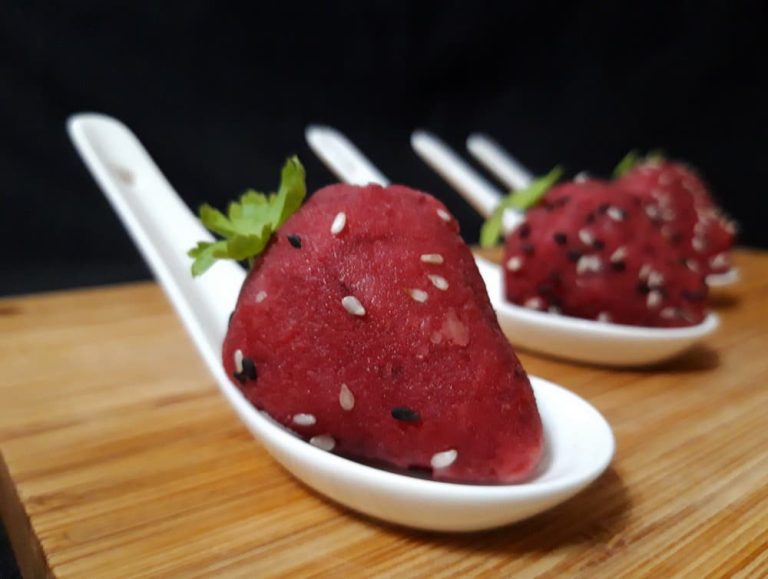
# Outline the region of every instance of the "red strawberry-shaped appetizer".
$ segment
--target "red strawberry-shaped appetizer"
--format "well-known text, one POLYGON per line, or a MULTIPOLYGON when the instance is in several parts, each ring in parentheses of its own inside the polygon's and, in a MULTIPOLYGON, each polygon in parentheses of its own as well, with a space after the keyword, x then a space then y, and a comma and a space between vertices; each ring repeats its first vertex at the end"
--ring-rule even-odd
POLYGON ((694 170, 684 164, 651 158, 627 170, 618 178, 617 185, 643 198, 648 215, 656 222, 662 233, 689 260, 688 265, 707 274, 727 273, 731 266, 729 252, 733 244, 736 230, 734 222, 724 216, 717 206, 703 181, 694 170))
POLYGON ((671 327, 696 324, 704 320, 707 289, 703 275, 691 270, 684 259, 662 234, 649 217, 640 198, 603 181, 587 179, 559 185, 548 191, 542 203, 527 212, 525 221, 506 237, 504 262, 506 295, 511 302, 535 309, 595 320, 629 325, 671 327))
MULTIPOLYGON (((255 260, 242 288, 223 346, 223 366, 241 391, 255 406, 314 445, 356 459, 403 469, 429 470, 435 479, 466 482, 498 483, 520 481, 533 474, 544 448, 542 426, 529 380, 498 325, 470 251, 458 235, 458 224, 438 201, 428 195, 405 187, 333 185, 317 191, 303 207, 285 221, 278 219, 268 228, 278 230, 255 260)), ((293 160, 293 173, 301 167, 293 160)), ((196 249, 198 257, 208 246, 196 249)))

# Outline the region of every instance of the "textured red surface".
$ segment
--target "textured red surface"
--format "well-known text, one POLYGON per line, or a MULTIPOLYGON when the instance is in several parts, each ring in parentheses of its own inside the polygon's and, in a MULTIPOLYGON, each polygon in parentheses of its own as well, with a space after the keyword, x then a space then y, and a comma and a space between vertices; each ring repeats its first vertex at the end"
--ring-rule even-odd
POLYGON ((679 163, 663 162, 659 163, 645 163, 631 170, 618 181, 619 186, 641 197, 645 201, 660 207, 661 226, 669 240, 688 258, 697 262, 704 273, 724 273, 731 268, 729 252, 734 242, 735 228, 733 222, 721 214, 702 179, 690 169, 679 163))
POLYGON ((238 384, 252 403, 306 438, 327 433, 336 440, 335 453, 401 467, 429 468, 434 453, 454 449, 458 456, 451 466, 434 470, 433 478, 477 482, 508 482, 522 480, 534 471, 543 449, 542 427, 528 379, 499 327, 470 252, 458 234, 458 225, 452 217, 446 222, 437 212, 446 209, 431 196, 400 186, 387 187, 334 185, 318 191, 285 225, 246 279, 223 348, 223 363, 230 377, 235 372, 233 356, 238 348, 255 363, 259 378, 238 384), (367 314, 354 317, 342 307, 342 297, 358 297, 367 314), (421 419, 412 423, 395 420, 390 412, 397 406, 417 411, 421 419), (355 397, 354 409, 347 411, 339 405, 340 385, 346 384, 355 397), (347 217, 345 229, 336 237, 329 231, 335 216, 343 210, 347 217), (300 427, 291 420, 298 413, 313 414, 316 424, 300 427), (448 289, 437 288, 428 275, 438 275, 448 282, 448 289), (408 293, 414 289, 425 291, 428 299, 421 304, 408 293), (440 254, 444 263, 424 263, 423 254, 440 254), (301 248, 292 247, 286 236, 299 235, 301 248), (268 296, 259 302, 257 297, 262 290, 268 296))
POLYGON ((706 290, 703 274, 692 271, 648 216, 639 197, 622 191, 612 184, 597 180, 563 183, 548 192, 543 203, 528 211, 525 222, 507 236, 505 250, 505 282, 507 298, 514 303, 542 310, 559 311, 564 314, 593 320, 602 318, 615 323, 646 326, 684 326, 701 322, 705 316, 706 290))

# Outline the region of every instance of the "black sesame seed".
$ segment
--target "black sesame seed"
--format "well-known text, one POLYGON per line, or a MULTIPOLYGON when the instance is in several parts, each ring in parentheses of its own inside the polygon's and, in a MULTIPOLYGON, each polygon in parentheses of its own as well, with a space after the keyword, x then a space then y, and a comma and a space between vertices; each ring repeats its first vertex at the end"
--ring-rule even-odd
POLYGON ((559 284, 561 280, 561 273, 558 271, 551 271, 549 275, 549 280, 555 284, 559 284))
POLYGON ((706 298, 706 291, 694 291, 684 290, 682 295, 684 299, 691 301, 700 301, 706 298))
POLYGON ((399 406, 395 407, 391 410, 391 414, 393 418, 399 421, 406 422, 416 422, 420 421, 420 417, 419 413, 407 407, 399 406))
POLYGON ((626 267, 626 263, 623 261, 619 261, 617 262, 610 262, 610 265, 611 269, 618 272, 625 271, 626 267))
POLYGON ((528 255, 532 255, 534 252, 534 246, 530 243, 524 243, 522 244, 521 245, 521 249, 524 254, 528 255))
POLYGON ((598 211, 601 213, 606 213, 610 207, 610 204, 606 203, 602 203, 598 208, 598 211))
POLYGON ((523 223, 519 228, 519 236, 522 240, 523 239, 527 238, 530 234, 531 231, 530 224, 526 223, 523 223))
POLYGON ((295 234, 291 234, 287 236, 287 238, 290 244, 295 248, 301 248, 302 245, 301 240, 299 236, 295 234))
POLYGON ((556 232, 553 236, 555 242, 559 245, 565 245, 567 242, 567 235, 564 233, 560 232, 556 232))
POLYGON ((543 282, 537 286, 537 290, 540 295, 546 297, 554 292, 554 287, 551 283, 543 282))
POLYGON ((593 243, 593 247, 599 250, 600 250, 604 249, 605 245, 605 244, 602 240, 596 239, 593 243))
POLYGON ((254 380, 257 378, 257 372, 256 367, 254 363, 251 358, 244 357, 242 361, 243 373, 247 379, 254 380))
POLYGON ((596 217, 594 212, 591 212, 587 214, 586 219, 586 223, 590 224, 594 222, 596 217))
POLYGON ((578 262, 582 255, 579 251, 571 249, 567 251, 567 257, 570 261, 574 262, 578 262))
POLYGON ((644 295, 648 294, 650 292, 650 288, 648 284, 645 282, 640 282, 636 285, 636 289, 637 293, 644 295))
POLYGON ((682 233, 678 231, 676 231, 671 235, 670 239, 671 243, 676 244, 678 244, 683 241, 684 237, 682 233))

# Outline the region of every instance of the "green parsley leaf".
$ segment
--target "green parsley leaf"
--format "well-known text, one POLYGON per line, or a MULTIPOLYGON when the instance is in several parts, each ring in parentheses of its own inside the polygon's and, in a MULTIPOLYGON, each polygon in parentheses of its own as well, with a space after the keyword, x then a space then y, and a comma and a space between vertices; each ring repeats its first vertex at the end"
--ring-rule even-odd
POLYGON ((247 260, 251 265, 255 257, 265 250, 271 237, 288 218, 299 209, 306 195, 305 171, 297 157, 290 157, 282 168, 280 185, 277 192, 269 195, 251 190, 244 193, 237 202, 230 202, 226 215, 207 204, 200 206, 199 218, 205 227, 224 239, 213 242, 198 242, 197 246, 187 253, 194 260, 191 268, 193 276, 198 276, 205 272, 219 259, 247 260))
POLYGON ((192 272, 193 276, 199 276, 212 266, 215 261, 222 255, 226 254, 226 241, 221 240, 216 242, 198 242, 197 246, 189 251, 187 254, 195 259, 192 265, 192 272))
POLYGON ((628 172, 643 161, 643 157, 638 152, 637 150, 631 150, 621 159, 614 169, 612 173, 613 178, 619 178, 628 172))
POLYGON ((615 179, 622 176, 637 166, 644 163, 659 163, 665 160, 665 155, 663 149, 655 149, 650 151, 644 156, 640 154, 637 150, 632 150, 625 155, 613 170, 612 177, 615 179))
POLYGON ((557 166, 544 176, 534 179, 527 187, 512 192, 502 200, 491 216, 482 226, 480 236, 480 247, 487 248, 495 246, 503 234, 503 214, 506 209, 514 209, 520 211, 524 211, 535 205, 548 190, 561 178, 563 171, 561 167, 557 166))

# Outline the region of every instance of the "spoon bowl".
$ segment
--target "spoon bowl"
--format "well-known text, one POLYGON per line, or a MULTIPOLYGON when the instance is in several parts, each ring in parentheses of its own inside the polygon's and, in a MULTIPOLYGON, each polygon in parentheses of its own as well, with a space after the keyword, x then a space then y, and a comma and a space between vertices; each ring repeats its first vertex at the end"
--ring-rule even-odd
POLYGON ((529 517, 557 504, 576 494, 599 476, 609 464, 614 452, 614 439, 609 424, 589 403, 563 388, 539 378, 530 377, 545 430, 547 455, 534 478, 522 484, 489 486, 439 482, 380 469, 343 458, 310 445, 252 406, 226 376, 220 360, 220 345, 246 272, 234 263, 218 262, 203 278, 191 278, 186 250, 200 240, 212 239, 169 184, 132 132, 116 119, 96 114, 79 114, 68 119, 68 130, 72 141, 162 285, 223 394, 243 424, 278 462, 304 483, 330 499, 369 516, 401 525, 439 531, 471 531, 501 526, 529 517))
POLYGON ((676 328, 652 328, 600 322, 538 311, 516 305, 507 301, 503 294, 503 272, 501 266, 476 255, 476 263, 485 283, 491 303, 496 312, 500 326, 512 343, 522 348, 558 358, 579 362, 618 367, 623 366, 629 367, 655 364, 679 355, 714 331, 719 324, 719 317, 711 312, 702 323, 693 326, 676 328))

